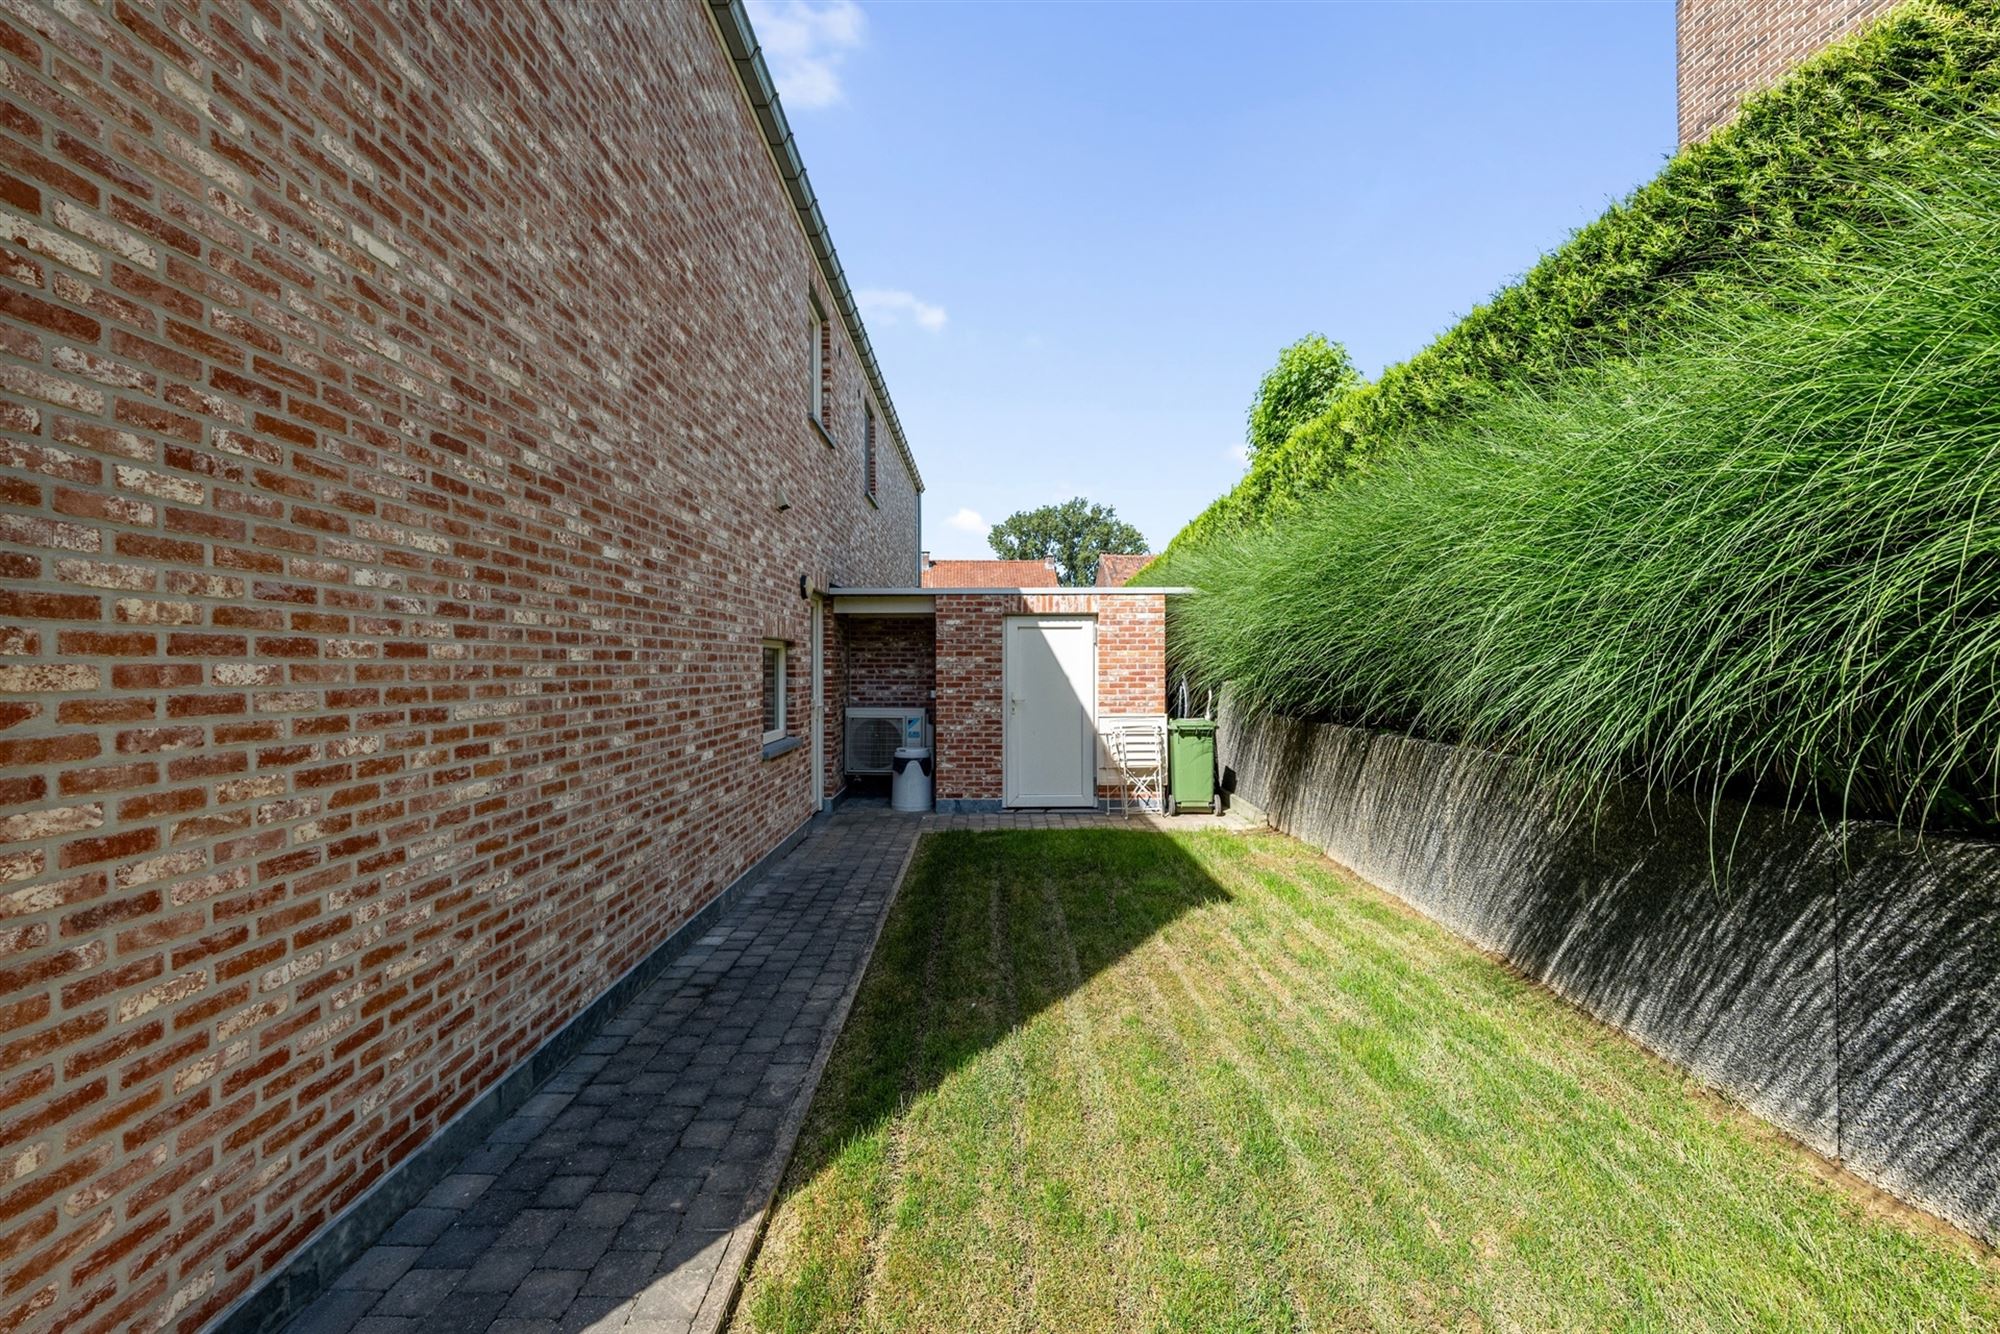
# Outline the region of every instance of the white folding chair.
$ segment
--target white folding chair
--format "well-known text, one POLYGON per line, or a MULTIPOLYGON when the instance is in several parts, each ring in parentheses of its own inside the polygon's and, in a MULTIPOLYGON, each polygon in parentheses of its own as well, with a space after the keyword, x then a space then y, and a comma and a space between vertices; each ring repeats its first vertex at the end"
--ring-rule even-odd
POLYGON ((1155 719, 1134 719, 1116 724, 1111 730, 1111 751, 1123 783, 1123 812, 1128 818, 1135 800, 1142 811, 1158 813, 1162 810, 1162 792, 1165 773, 1166 746, 1165 727, 1155 719))

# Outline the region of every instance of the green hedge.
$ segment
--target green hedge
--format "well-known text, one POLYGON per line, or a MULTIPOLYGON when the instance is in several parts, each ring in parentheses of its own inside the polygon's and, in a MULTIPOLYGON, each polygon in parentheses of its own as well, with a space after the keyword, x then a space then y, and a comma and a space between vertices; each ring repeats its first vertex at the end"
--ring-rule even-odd
MULTIPOLYGON (((1912 0, 1866 31, 1826 51, 1775 89, 1749 102, 1732 125, 1676 156, 1656 179, 1592 223, 1416 356, 1349 394, 1275 448, 1262 451, 1241 483, 1191 522, 1168 547, 1169 559, 1224 532, 1269 523, 1395 446, 1476 409, 1515 380, 1543 381, 1626 350, 1633 340, 1673 326, 1709 286, 1752 278, 1772 256, 1805 243, 1836 253, 1868 205, 1858 183, 1919 168, 1940 125, 1993 105, 2000 94, 2000 5, 1987 0, 1912 0)), ((1177 577, 1157 568, 1141 573, 1146 582, 1177 577)))
POLYGON ((1966 118, 1933 138, 1920 168, 1882 175, 1852 164, 1840 191, 1860 219, 1835 252, 1816 242, 1771 246, 1756 283, 1715 288, 1635 355, 1489 394, 1479 410, 1431 427, 1356 483, 1327 490, 1275 525, 1208 543, 1178 558, 1176 571, 1201 591, 1178 602, 1168 627, 1174 660, 1206 681, 1230 683, 1249 707, 1320 716, 1505 750, 1587 799, 1618 780, 1816 805, 1829 820, 1855 814, 1991 830, 2000 820, 2000 115, 1966 118))

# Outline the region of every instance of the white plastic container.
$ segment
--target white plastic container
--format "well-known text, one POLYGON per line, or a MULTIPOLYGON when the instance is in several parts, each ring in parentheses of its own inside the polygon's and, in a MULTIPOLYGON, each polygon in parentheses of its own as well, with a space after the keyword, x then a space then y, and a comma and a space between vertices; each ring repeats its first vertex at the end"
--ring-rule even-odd
POLYGON ((931 770, 931 750, 925 747, 901 747, 894 753, 891 807, 898 811, 919 812, 931 810, 933 803, 933 782, 931 770))

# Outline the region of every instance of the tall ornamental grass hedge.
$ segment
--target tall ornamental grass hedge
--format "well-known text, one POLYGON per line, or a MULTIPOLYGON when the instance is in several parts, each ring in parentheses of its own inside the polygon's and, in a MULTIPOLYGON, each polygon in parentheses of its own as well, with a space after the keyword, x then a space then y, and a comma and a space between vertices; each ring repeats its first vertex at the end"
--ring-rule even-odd
POLYGON ((1992 827, 2000 807, 2000 134, 1976 120, 1934 137, 1921 172, 1850 183, 1857 219, 1838 244, 1767 249, 1757 272, 1636 353, 1547 383, 1517 382, 1459 423, 1433 427, 1358 483, 1326 492, 1278 527, 1202 546, 1175 569, 1202 591, 1176 608, 1173 653, 1207 679, 1231 682, 1250 706, 1308 713, 1503 749, 1583 789, 1614 778, 1815 803, 1830 817, 1864 814, 1923 824, 1992 827))
MULTIPOLYGON (((1912 0, 1854 38, 1833 47, 1745 107, 1735 123, 1672 159, 1658 177, 1591 224, 1412 358, 1348 393, 1281 442, 1258 451, 1242 483, 1194 519, 1169 545, 1170 558, 1224 533, 1276 520, 1435 426, 1473 411, 1523 377, 1546 381, 1607 356, 1621 355, 1632 340, 1678 324, 1716 286, 1751 280, 1777 254, 1808 245, 1836 255, 1851 225, 1865 221, 1870 199, 1860 183, 1871 177, 1925 175, 1937 126, 2000 104, 2000 5, 1991 0, 1912 0)), ((1142 575, 1146 582, 1183 582, 1171 561, 1142 575)))

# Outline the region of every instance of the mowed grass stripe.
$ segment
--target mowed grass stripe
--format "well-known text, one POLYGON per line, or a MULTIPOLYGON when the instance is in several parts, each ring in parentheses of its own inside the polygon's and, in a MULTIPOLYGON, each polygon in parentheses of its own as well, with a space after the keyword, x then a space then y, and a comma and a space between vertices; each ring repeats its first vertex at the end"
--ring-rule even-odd
POLYGON ((1221 1058, 1203 1034, 1190 1040, 1159 978, 1169 955, 1212 928, 1206 919, 1216 906, 1202 906, 1155 925, 1146 908, 1156 900, 1144 878, 1115 895, 1098 895, 1085 875, 1071 880, 1072 922, 1090 921, 1094 898, 1115 903, 1120 926, 1097 934, 1104 941, 1133 940, 1152 927, 1145 950, 1117 959, 1090 990, 1120 994, 1122 1025, 1109 1049, 1120 1058, 1107 1072, 1116 1090, 1126 1137, 1127 1182, 1145 1197, 1148 1290, 1141 1294, 1147 1327, 1223 1329, 1282 1328, 1293 1323, 1298 1288, 1311 1280, 1290 1250, 1281 1192, 1273 1188, 1268 1142, 1256 1115, 1247 1116, 1218 1094, 1221 1058))
MULTIPOLYGON (((1173 950, 1152 955, 1160 967, 1153 981, 1159 1014, 1176 1028, 1183 1042, 1212 1052, 1202 1064, 1202 1095, 1234 1138, 1238 1165, 1257 1198, 1261 1220, 1272 1230, 1271 1252, 1287 1265, 1295 1324, 1312 1329, 1330 1321, 1345 1325, 1363 1319, 1369 1260, 1334 1229, 1319 1225, 1334 1216, 1282 1121, 1268 1086, 1254 1075, 1242 1050, 1228 1038, 1229 1026, 1189 981, 1187 962, 1173 950)), ((1205 953, 1214 943, 1209 939, 1197 943, 1205 953)))
MULTIPOLYGON (((1487 1170, 1479 1131, 1444 1100, 1424 1096, 1425 1090, 1453 1088, 1469 1074, 1464 1058, 1425 1023, 1426 999, 1418 982, 1400 977, 1393 988, 1378 987, 1360 1016, 1330 1024, 1296 993, 1271 994, 1271 972, 1260 969, 1259 986, 1230 962, 1262 953, 1279 957, 1287 940, 1267 900, 1232 917, 1232 940, 1222 941, 1206 972, 1188 976, 1190 991, 1216 1023, 1244 1077, 1266 1092, 1313 1181, 1337 1180, 1358 1158, 1373 1169, 1347 1178, 1365 1184, 1368 1194, 1322 1195, 1317 1216, 1335 1220, 1364 1276, 1371 1324, 1425 1323, 1435 1316, 1440 1286, 1445 1307, 1485 1306, 1476 1281, 1494 1239, 1454 1230, 1453 1206, 1467 1178, 1487 1170), (1378 1137, 1374 1142, 1346 1134, 1353 1127, 1366 1127, 1378 1137), (1301 1088, 1319 1091, 1317 1099, 1297 1096, 1301 1088), (1426 1281, 1406 1282, 1413 1271, 1426 1281)), ((1339 953, 1368 952, 1368 943, 1341 942, 1339 953)), ((1537 1325, 1560 1323, 1560 1312, 1533 1314, 1537 1325)))
MULTIPOLYGON (((1866 1291, 1844 1287, 1824 1233, 1795 1219, 1788 1232, 1758 1236, 1764 1219, 1785 1217, 1790 1204, 1776 1196, 1805 1182, 1795 1157, 1781 1171, 1735 1176, 1715 1171, 1717 1140, 1736 1126, 1769 1143, 1777 1137, 1747 1118, 1714 1119, 1698 1090, 1684 1086, 1685 1099, 1643 1104, 1645 1078, 1684 1083, 1680 1076, 1462 946, 1454 947, 1498 985, 1463 989, 1450 971, 1437 976, 1437 997, 1421 999, 1423 1033, 1452 1043, 1450 1050, 1407 1041, 1412 1057, 1441 1062, 1416 1079, 1378 1087, 1377 1110, 1395 1109, 1388 1121, 1422 1156, 1388 1181, 1420 1175, 1427 1200, 1448 1200, 1474 1183, 1483 1190, 1459 1202, 1472 1212, 1496 1213, 1510 1196, 1546 1195, 1566 1210, 1631 1211, 1658 1226, 1642 1257, 1605 1254, 1586 1233, 1573 1234, 1572 1254, 1563 1255, 1531 1233, 1522 1239, 1538 1256, 1581 1280, 1556 1309, 1501 1315, 1502 1322, 1599 1327, 1612 1318, 1650 1324, 1683 1299, 1671 1293, 1680 1284, 1708 1280, 1720 1261, 1740 1259, 1764 1270, 1753 1288, 1762 1299, 1742 1303, 1730 1322, 1793 1324, 1795 1308, 1838 1311, 1834 1324, 1873 1320, 1866 1291), (1712 1192, 1705 1205, 1727 1213, 1737 1235, 1755 1238, 1758 1250, 1746 1256, 1709 1253, 1717 1237, 1685 1225, 1702 1216, 1683 1199, 1693 1179, 1712 1192), (1454 1008, 1467 995, 1484 999, 1482 1009, 1443 1024, 1436 1000, 1454 1008), (1606 1071, 1588 1090, 1576 1082, 1576 1058, 1587 1055, 1606 1071), (1604 1293, 1629 1292, 1635 1309, 1605 1308, 1604 1293), (1566 1151, 1553 1156, 1534 1153, 1538 1139, 1553 1135, 1566 1151), (1833 1279, 1816 1292, 1800 1285, 1803 1276, 1818 1272, 1833 1279)), ((1322 880, 1304 915, 1337 920, 1344 902, 1377 896, 1336 880, 1322 880)), ((1275 899, 1233 916, 1245 954, 1281 950, 1294 933, 1253 936, 1259 913, 1275 899)), ((1385 1122, 1321 1109, 1309 1111, 1322 1125, 1385 1122)), ((1412 995, 1404 991, 1395 1008, 1377 1016, 1388 1033, 1412 995)), ((1332 864, 1304 867, 1300 880, 1326 877, 1332 864)), ((1410 927, 1450 939, 1397 907, 1410 927)), ((1547 1217, 1539 1206, 1522 1216, 1547 1217)))
POLYGON ((1274 836, 1074 830, 931 835, 920 852, 823 1082, 736 1320, 742 1329, 1275 1330, 1462 1326, 1551 1329, 1964 1329, 2000 1323, 2000 1266, 1962 1237, 1877 1204, 1745 1113, 1296 843, 1274 836))
MULTIPOLYGON (((1342 1237, 1373 1324, 1431 1318, 1429 1285, 1413 1290, 1424 1300, 1421 1311, 1401 1309, 1408 1287, 1399 1276, 1412 1265, 1425 1270, 1432 1283, 1452 1284, 1473 1258, 1470 1238, 1447 1235, 1434 1208, 1452 1192, 1451 1169, 1464 1165, 1473 1137, 1440 1105, 1413 1103, 1376 1032, 1407 1022, 1419 1010, 1412 986, 1383 989, 1358 1011, 1329 1014, 1315 1004, 1310 971, 1285 966, 1283 945, 1299 936, 1281 933, 1265 906, 1231 914, 1229 938, 1217 941, 1206 968, 1184 974, 1191 995, 1212 1018, 1240 1073, 1264 1095, 1300 1161, 1299 1174, 1320 1189, 1314 1215, 1342 1237), (1385 1124, 1406 1133, 1382 1135, 1385 1124), (1411 1112, 1425 1114, 1422 1122, 1409 1122, 1411 1112)), ((1450 1078, 1456 1071, 1440 1060, 1432 1035, 1425 1034, 1410 1059, 1431 1069, 1425 1079, 1450 1078)))
POLYGON ((1031 1158, 1038 1174, 1035 1270, 1052 1278, 1038 1287, 1034 1307, 1027 1313, 1033 1328, 1081 1328, 1109 1309, 1133 1318, 1136 1309, 1118 1275, 1134 1272, 1139 1262, 1132 1243, 1136 1229, 1120 1161, 1125 1143, 1110 1109, 1103 1071, 1097 1059, 1096 1021, 1078 987, 1081 977, 1056 878, 1045 867, 1035 886, 1032 937, 1023 932, 1024 955, 1043 948, 1048 967, 1023 969, 1035 984, 1029 1004, 1048 1009, 1059 1022, 1040 1026, 1051 1037, 1036 1073, 1037 1096, 1026 1110, 1031 1158), (1107 1163, 1114 1165, 1107 1182, 1103 1174, 1107 1163))
POLYGON ((997 876, 963 867, 928 895, 943 923, 941 948, 926 998, 928 1039, 923 1059, 924 1089, 903 1111, 903 1147, 879 1263, 867 1294, 879 1318, 893 1324, 926 1323, 949 1311, 967 1328, 1006 1328, 1020 1241, 986 1205, 1012 1178, 1014 1095, 1018 1044, 1002 1040, 1015 1030, 1017 1017, 1006 1002, 990 919, 997 876))
MULTIPOLYGON (((1635 1212, 1659 1227, 1643 1267, 1620 1255, 1608 1281, 1568 1295, 1564 1310, 1573 1315, 1600 1307, 1602 1293, 1626 1288, 1639 1300, 1673 1281, 1704 1281, 1725 1257, 1768 1266, 1748 1291, 1765 1294, 1736 1313, 1747 1322, 1791 1324, 1795 1308, 1839 1312, 1832 1323, 1873 1320, 1867 1290, 1841 1285, 1824 1233, 1795 1220, 1788 1232, 1757 1236, 1763 1219, 1785 1218, 1793 1205, 1778 1196, 1805 1181, 1795 1155, 1782 1171, 1735 1175, 1713 1172, 1715 1139, 1736 1127, 1769 1143, 1777 1138, 1748 1117, 1714 1121, 1698 1091, 1686 1086, 1684 1099, 1646 1102, 1646 1080, 1685 1081, 1629 1044, 1582 1020, 1588 1043, 1578 1041, 1579 1015, 1460 945, 1458 951, 1500 985, 1472 990, 1490 1012, 1447 1024, 1425 1017, 1426 1034, 1456 1034, 1457 1056, 1451 1068, 1431 1070, 1416 1085, 1401 1085, 1398 1123, 1437 1137, 1449 1123, 1429 1104, 1441 1097, 1462 1110, 1500 1112, 1466 1133, 1447 1135, 1441 1149, 1454 1166, 1483 1168, 1498 1195, 1519 1195, 1530 1182, 1543 1185, 1569 1210, 1591 1205, 1608 1212, 1628 1210, 1642 1196, 1646 1206, 1635 1212), (1729 1257, 1707 1252, 1717 1237, 1684 1225, 1702 1214, 1683 1199, 1699 1167, 1699 1179, 1711 1193, 1706 1206, 1727 1212, 1738 1236, 1756 1237, 1758 1253, 1729 1257), (1612 1077, 1597 1079, 1591 1097, 1575 1082, 1575 1057, 1586 1053, 1612 1077), (1527 1130, 1561 1137, 1565 1153, 1539 1157, 1527 1130), (1834 1279, 1814 1292, 1798 1285, 1801 1277, 1818 1272, 1834 1279), (1563 1169, 1554 1177, 1536 1175, 1543 1163, 1563 1169)), ((1374 894, 1337 883, 1322 883, 1317 916, 1336 912, 1343 903, 1374 894)), ((1581 1277, 1596 1273, 1603 1251, 1579 1234, 1585 1248, 1563 1267, 1581 1277)), ((1461 992, 1448 973, 1439 975, 1440 998, 1455 1008, 1461 992)), ((1563 1311, 1534 1313, 1533 1324, 1554 1324, 1563 1311)), ((1437 929, 1405 913, 1406 922, 1448 941, 1437 929)), ((1300 876, 1324 875, 1331 865, 1322 861, 1300 876)), ((1581 1323, 1598 1325, 1618 1313, 1608 1310, 1581 1323)), ((1262 950, 1265 942, 1244 939, 1246 953, 1262 950)), ((1638 1319, 1655 1303, 1641 1300, 1638 1319)))

